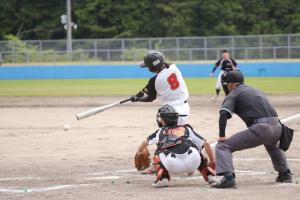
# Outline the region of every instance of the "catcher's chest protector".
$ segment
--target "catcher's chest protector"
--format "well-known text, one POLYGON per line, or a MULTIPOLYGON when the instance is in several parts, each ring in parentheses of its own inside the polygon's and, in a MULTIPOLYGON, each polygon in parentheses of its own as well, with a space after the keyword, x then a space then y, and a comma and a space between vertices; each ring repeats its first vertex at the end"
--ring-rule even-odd
POLYGON ((188 130, 184 127, 179 126, 181 127, 171 128, 166 128, 162 129, 162 130, 159 134, 159 145, 161 148, 169 146, 171 146, 175 145, 180 141, 186 140, 189 137, 188 130))

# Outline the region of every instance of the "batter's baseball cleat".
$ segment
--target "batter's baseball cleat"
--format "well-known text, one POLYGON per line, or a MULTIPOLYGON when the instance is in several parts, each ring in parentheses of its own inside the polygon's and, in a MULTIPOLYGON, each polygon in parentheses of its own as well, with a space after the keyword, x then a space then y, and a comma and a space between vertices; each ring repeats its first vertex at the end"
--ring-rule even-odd
POLYGON ((289 169, 288 171, 284 172, 279 172, 277 177, 276 178, 276 182, 278 182, 287 183, 292 182, 292 175, 293 175, 290 171, 289 169))
POLYGON ((211 187, 214 188, 224 188, 222 189, 229 188, 236 188, 235 175, 232 173, 227 173, 229 174, 225 174, 225 175, 219 182, 211 184, 211 187))
POLYGON ((157 188, 168 187, 168 182, 170 181, 166 178, 165 178, 161 180, 159 180, 157 181, 152 184, 153 187, 157 188))

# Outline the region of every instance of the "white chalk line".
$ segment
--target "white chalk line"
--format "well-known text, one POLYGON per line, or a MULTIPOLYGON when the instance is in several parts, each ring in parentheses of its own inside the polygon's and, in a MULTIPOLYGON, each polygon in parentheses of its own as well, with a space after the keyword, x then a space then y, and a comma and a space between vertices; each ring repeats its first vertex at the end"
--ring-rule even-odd
POLYGON ((4 178, 0 178, 0 182, 3 181, 9 181, 24 180, 44 180, 45 178, 38 177, 34 177, 28 176, 30 177, 16 177, 4 178))
MULTIPOLYGON (((93 181, 102 180, 116 180, 121 179, 127 176, 129 177, 132 176, 147 177, 147 175, 142 174, 135 169, 127 169, 123 170, 118 170, 112 171, 100 172, 86 173, 89 177, 81 178, 81 180, 89 180, 93 181), (129 172, 136 172, 134 173, 127 173, 129 172), (96 176, 98 175, 103 175, 101 176, 96 176)), ((0 193, 23 193, 44 192, 56 190, 69 189, 79 187, 86 187, 91 185, 95 185, 97 183, 88 183, 84 184, 75 184, 59 185, 55 185, 42 188, 6 188, 0 188, 0 193)), ((249 176, 264 175, 269 173, 263 171, 245 170, 237 170, 235 171, 238 177, 239 176, 249 176)), ((172 176, 172 179, 177 180, 202 180, 202 176, 198 175, 195 174, 191 176, 172 176)), ((40 177, 13 177, 11 178, 3 178, 0 180, 5 180, 9 181, 14 180, 46 180, 40 177)), ((256 158, 249 159, 245 158, 245 159, 241 158, 241 160, 248 160, 255 161, 260 159, 255 159, 256 158)), ((262 159, 261 160, 268 160, 266 159, 262 159)), ((300 160, 300 159, 297 159, 297 161, 300 160)))
POLYGON ((291 182, 293 183, 283 183, 272 185, 270 186, 273 187, 288 187, 295 186, 300 187, 300 184, 296 182, 297 183, 291 182))
POLYGON ((11 193, 25 193, 42 192, 51 191, 55 190, 59 190, 69 188, 81 187, 93 185, 91 184, 70 184, 68 185, 56 185, 48 187, 42 188, 30 188, 12 189, 0 188, 0 192, 11 193))
POLYGON ((300 113, 293 115, 289 117, 282 119, 281 122, 285 123, 297 118, 300 117, 300 113))
MULTIPOLYGON (((25 189, 27 188, 19 189, 12 189, 0 188, 0 192, 13 193, 22 193, 43 192, 64 189, 68 188, 81 187, 93 185, 94 184, 73 184, 71 185, 56 185, 48 187, 42 188, 37 188, 25 189)), ((118 170, 114 171, 100 172, 88 173, 87 175, 91 176, 100 175, 119 173, 123 173, 134 172, 137 170, 133 169, 129 169, 127 170, 118 170)), ((0 181, 31 180, 41 180, 44 178, 36 177, 13 177, 11 178, 0 178, 0 181)), ((114 180, 122 178, 119 176, 103 176, 101 177, 90 177, 84 179, 86 180, 114 180)), ((242 175, 258 175, 267 174, 267 172, 251 171, 242 171, 236 170, 237 175, 241 176, 242 175)), ((257 158, 236 158, 233 160, 248 161, 268 161, 271 159, 257 158)), ((281 120, 284 123, 288 122, 299 117, 300 117, 300 113, 294 115, 281 120)), ((174 178, 191 180, 196 179, 200 179, 200 176, 193 176, 191 177, 174 177, 174 178)), ((291 183, 282 183, 284 184, 279 184, 272 186, 274 187, 285 186, 291 186, 291 183)), ((286 159, 289 161, 300 162, 300 159, 286 159)), ((211 144, 214 148, 217 143, 217 142, 211 144)), ((292 183, 294 185, 299 186, 299 184, 296 184, 292 183)))
POLYGON ((99 172, 87 173, 86 175, 90 176, 97 175, 103 175, 107 174, 120 173, 134 172, 138 171, 135 169, 129 169, 125 170, 117 170, 113 171, 99 172))
POLYGON ((93 177, 85 178, 85 180, 116 180, 122 178, 119 176, 102 176, 100 177, 93 177))
MULTIPOLYGON (((250 162, 254 161, 252 162, 257 161, 271 161, 271 159, 267 158, 235 158, 232 160, 237 161, 252 161, 250 162)), ((296 158, 294 159, 287 159, 287 161, 292 162, 300 162, 300 159, 296 159, 296 158)))

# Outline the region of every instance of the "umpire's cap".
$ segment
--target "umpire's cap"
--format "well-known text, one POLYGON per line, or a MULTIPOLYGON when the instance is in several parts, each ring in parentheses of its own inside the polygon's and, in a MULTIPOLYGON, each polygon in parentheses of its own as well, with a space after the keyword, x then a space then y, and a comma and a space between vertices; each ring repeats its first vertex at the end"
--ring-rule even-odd
POLYGON ((244 83, 244 77, 242 73, 238 70, 230 70, 232 71, 225 72, 222 77, 222 82, 229 83, 244 83))
POLYGON ((164 66, 164 62, 165 63, 163 54, 157 51, 152 51, 154 50, 147 52, 145 56, 144 57, 144 62, 139 65, 144 68, 147 67, 149 68, 149 71, 154 72, 158 72, 162 70, 164 66))

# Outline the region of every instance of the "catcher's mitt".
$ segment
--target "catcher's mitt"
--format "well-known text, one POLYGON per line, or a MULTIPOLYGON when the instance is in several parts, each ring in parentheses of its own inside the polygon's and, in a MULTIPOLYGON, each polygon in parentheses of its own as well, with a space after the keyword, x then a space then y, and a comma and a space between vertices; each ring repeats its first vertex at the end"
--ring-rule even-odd
POLYGON ((146 147, 141 153, 137 152, 135 155, 135 166, 139 171, 142 170, 143 170, 149 167, 151 162, 149 150, 146 147))

